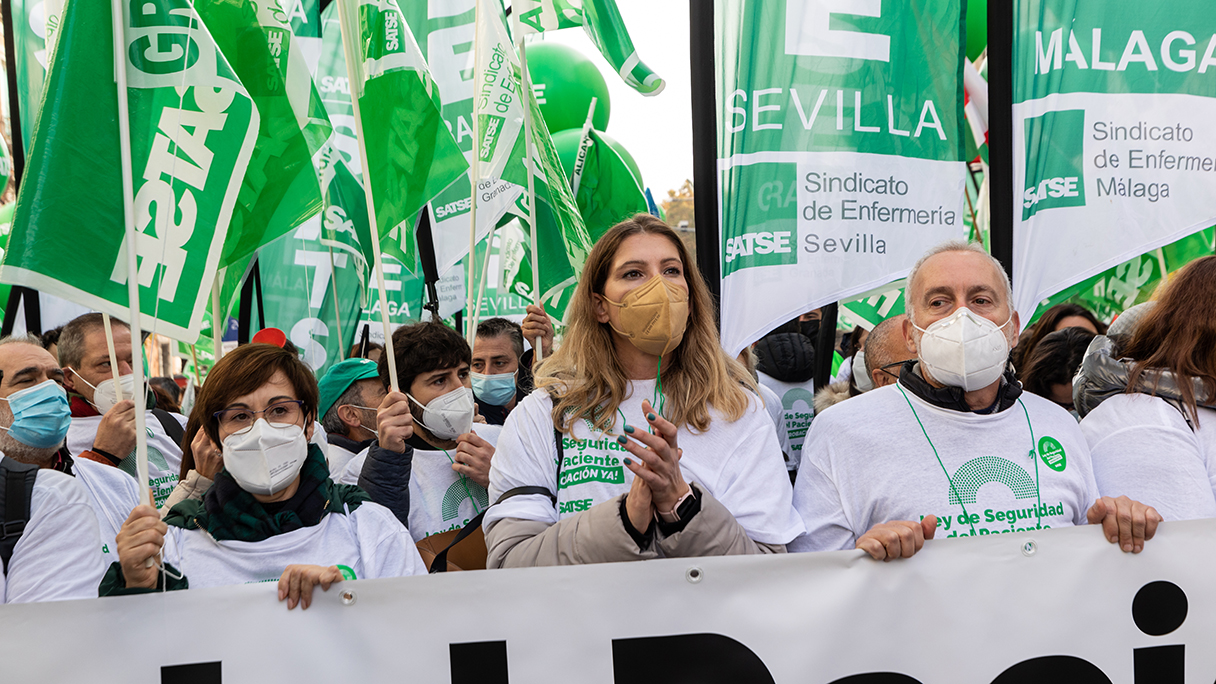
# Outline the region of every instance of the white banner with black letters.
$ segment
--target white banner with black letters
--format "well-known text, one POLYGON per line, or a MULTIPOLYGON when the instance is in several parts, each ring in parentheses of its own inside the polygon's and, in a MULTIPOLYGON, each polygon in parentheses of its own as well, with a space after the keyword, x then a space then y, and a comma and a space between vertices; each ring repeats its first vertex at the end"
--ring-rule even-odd
POLYGON ((877 563, 858 552, 722 558, 467 573, 343 583, 318 596, 308 611, 289 611, 277 601, 274 583, 144 596, 0 607, 0 681, 150 684, 229 684, 411 682, 442 684, 776 683, 781 684, 967 684, 1045 682, 1136 684, 1211 683, 1216 677, 1216 589, 1210 577, 1216 562, 1216 520, 1166 524, 1141 555, 1123 554, 1092 527, 930 542, 921 554, 905 562, 877 563))

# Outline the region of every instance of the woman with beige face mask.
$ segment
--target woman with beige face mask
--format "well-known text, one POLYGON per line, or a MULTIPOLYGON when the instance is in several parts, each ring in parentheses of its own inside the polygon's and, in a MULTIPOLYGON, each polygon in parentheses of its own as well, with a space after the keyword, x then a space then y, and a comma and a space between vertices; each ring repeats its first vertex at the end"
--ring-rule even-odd
POLYGON ((565 343, 537 369, 537 389, 511 413, 502 432, 490 475, 490 508, 484 521, 490 568, 568 564, 732 554, 778 553, 804 529, 790 502, 792 494, 774 428, 757 395, 754 380, 720 348, 707 288, 677 235, 659 219, 641 213, 607 231, 590 253, 569 309, 565 343))

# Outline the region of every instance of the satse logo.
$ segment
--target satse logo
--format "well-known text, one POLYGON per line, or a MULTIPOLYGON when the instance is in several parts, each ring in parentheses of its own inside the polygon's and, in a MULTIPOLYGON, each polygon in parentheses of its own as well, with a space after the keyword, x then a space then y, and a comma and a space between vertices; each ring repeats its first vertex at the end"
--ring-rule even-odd
POLYGON ((1066 110, 1045 113, 1041 116, 1027 119, 1025 123, 1026 143, 1026 181, 1022 197, 1023 221, 1041 211, 1051 209, 1085 205, 1083 162, 1083 139, 1085 119, 1085 110, 1066 110))

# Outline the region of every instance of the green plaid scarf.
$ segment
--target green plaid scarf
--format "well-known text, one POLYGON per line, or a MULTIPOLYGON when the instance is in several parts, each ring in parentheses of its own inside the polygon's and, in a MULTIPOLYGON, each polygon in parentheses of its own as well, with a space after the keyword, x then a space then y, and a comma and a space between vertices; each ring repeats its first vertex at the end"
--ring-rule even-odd
POLYGON ((345 513, 348 507, 351 512, 370 497, 357 486, 337 484, 330 480, 325 457, 317 445, 309 444, 307 458, 301 470, 299 487, 295 495, 285 502, 281 510, 272 514, 249 493, 243 490, 224 468, 217 473, 214 484, 201 500, 187 500, 174 506, 164 520, 169 525, 189 529, 204 528, 215 540, 261 541, 273 536, 318 524, 327 513, 345 513))

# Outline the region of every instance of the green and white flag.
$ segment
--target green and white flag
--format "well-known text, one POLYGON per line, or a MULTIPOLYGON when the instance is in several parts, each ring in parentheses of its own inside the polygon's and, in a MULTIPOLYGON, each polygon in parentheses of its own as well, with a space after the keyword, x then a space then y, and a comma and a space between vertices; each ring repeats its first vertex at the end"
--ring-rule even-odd
POLYGON ((1118 315, 1132 306, 1149 301, 1158 287, 1172 275, 1191 261, 1216 253, 1216 229, 1208 228, 1145 254, 1137 256, 1112 268, 1108 269, 1042 301, 1029 322, 1033 325, 1050 307, 1063 303, 1076 303, 1093 312, 1099 319, 1109 323, 1118 315))
POLYGON ((1013 99, 1014 182, 1018 198, 1014 208, 1014 301, 1026 325, 1042 299, 1126 261, 1216 224, 1216 196, 1212 191, 1216 160, 1216 22, 1210 1, 1188 0, 1166 3, 1079 3, 1068 0, 1021 0, 1015 4, 1013 99))
POLYGON ((586 125, 571 174, 571 184, 584 225, 588 228, 590 241, 593 245, 613 225, 638 213, 647 213, 649 208, 645 195, 632 171, 617 151, 604 140, 601 133, 586 125))
POLYGON ((722 345, 731 356, 781 323, 821 305, 850 298, 905 276, 916 259, 933 245, 962 236, 965 181, 962 61, 964 16, 960 0, 912 0, 896 3, 843 3, 832 0, 715 0, 719 171, 722 254, 722 345))
POLYGON ((437 194, 467 173, 468 164, 442 120, 440 94, 396 0, 338 0, 342 25, 352 31, 344 45, 348 70, 352 75, 351 94, 357 98, 364 142, 365 187, 372 193, 376 227, 385 251, 408 264, 415 260, 412 230, 417 213, 437 194))
MULTIPOLYGON (((190 343, 197 337, 226 235, 251 158, 260 118, 251 96, 213 39, 214 29, 193 10, 174 0, 157 0, 137 5, 139 16, 125 16, 125 68, 127 73, 137 255, 142 327, 190 343)), ((17 206, 9 247, 0 266, 0 281, 31 287, 124 319, 128 317, 127 265, 117 97, 109 3, 74 1, 65 8, 60 47, 47 78, 47 101, 36 132, 17 206)))
POLYGON ((625 26, 615 0, 516 0, 512 3, 513 11, 518 13, 520 24, 526 34, 581 26, 605 58, 628 85, 643 95, 651 96, 659 94, 665 88, 665 82, 641 61, 625 26))
POLYGON ((17 93, 9 93, 10 106, 15 98, 19 108, 23 149, 29 151, 42 99, 43 87, 48 65, 53 52, 62 18, 64 0, 12 0, 11 7, 15 20, 13 24, 17 81, 17 93))
POLYGON ((321 193, 311 159, 326 136, 325 127, 316 117, 319 98, 314 103, 310 75, 297 50, 292 50, 291 30, 285 25, 286 14, 272 10, 273 2, 261 8, 256 4, 226 0, 194 0, 192 4, 214 36, 215 42, 253 98, 260 116, 257 142, 240 189, 240 200, 234 213, 221 260, 223 267, 238 264, 259 247, 290 231, 321 211, 321 193))
POLYGON ((353 340, 360 313, 361 273, 349 253, 331 249, 321 243, 321 221, 314 219, 287 235, 259 249, 258 256, 267 326, 280 328, 299 349, 305 362, 321 378, 333 363, 343 360, 353 340))

